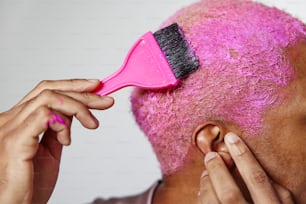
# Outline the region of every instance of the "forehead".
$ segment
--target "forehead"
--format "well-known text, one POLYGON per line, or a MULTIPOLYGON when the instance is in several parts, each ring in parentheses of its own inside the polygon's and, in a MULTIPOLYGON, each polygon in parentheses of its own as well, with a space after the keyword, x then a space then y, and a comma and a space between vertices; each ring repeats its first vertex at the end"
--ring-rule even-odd
POLYGON ((298 43, 291 47, 286 50, 286 54, 291 62, 294 68, 295 72, 295 78, 291 85, 289 87, 289 91, 294 92, 298 95, 304 96, 306 99, 306 38, 305 40, 298 43))
MULTIPOLYGON (((297 121, 304 121, 306 117, 306 40, 298 43, 290 47, 285 49, 285 55, 289 60, 295 72, 294 77, 292 81, 285 89, 282 89, 280 94, 285 99, 281 105, 271 109, 266 116, 269 115, 273 117, 267 117, 274 120, 278 119, 287 123, 290 121, 289 123, 293 123, 297 121)), ((277 123, 280 124, 280 122, 277 123)))
POLYGON ((294 71, 294 77, 288 86, 282 89, 277 93, 282 97, 284 97, 284 101, 279 105, 273 108, 267 110, 265 114, 265 121, 266 125, 270 126, 271 122, 275 123, 275 127, 272 125, 274 128, 279 127, 281 123, 291 124, 297 121, 303 121, 306 117, 306 40, 305 40, 285 49, 285 56, 290 62, 293 67, 294 71))

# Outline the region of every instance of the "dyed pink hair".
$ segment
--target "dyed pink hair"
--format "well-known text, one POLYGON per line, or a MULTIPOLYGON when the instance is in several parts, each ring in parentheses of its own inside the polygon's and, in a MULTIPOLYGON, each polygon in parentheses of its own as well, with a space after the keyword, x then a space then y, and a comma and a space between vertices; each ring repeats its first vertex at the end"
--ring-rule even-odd
POLYGON ((134 91, 131 96, 132 110, 140 127, 148 137, 160 162, 163 174, 170 174, 177 170, 183 164, 190 145, 192 133, 198 125, 210 120, 218 120, 235 124, 250 136, 255 136, 260 134, 263 128, 263 115, 266 109, 281 102, 279 91, 294 79, 294 71, 293 66, 284 54, 285 48, 305 38, 306 30, 303 23, 282 11, 268 7, 262 4, 244 0, 203 0, 180 10, 166 22, 164 26, 176 21, 182 29, 188 42, 200 60, 200 69, 182 81, 180 86, 174 89, 157 91, 139 90, 134 91))

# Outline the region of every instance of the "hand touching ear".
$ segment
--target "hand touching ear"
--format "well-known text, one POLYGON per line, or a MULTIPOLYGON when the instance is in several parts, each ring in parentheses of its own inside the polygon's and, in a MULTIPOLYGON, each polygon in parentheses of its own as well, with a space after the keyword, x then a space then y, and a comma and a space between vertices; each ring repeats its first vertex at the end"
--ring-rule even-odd
POLYGON ((237 204, 245 204, 249 202, 257 204, 277 204, 281 203, 286 204, 294 204, 293 200, 289 191, 269 179, 269 178, 249 149, 239 137, 233 133, 227 133, 224 138, 225 144, 242 178, 251 197, 251 200, 246 200, 241 190, 238 186, 219 153, 214 152, 210 152, 205 155, 205 165, 207 170, 203 172, 200 183, 200 188, 198 200, 198 203, 204 204, 208 203, 237 204))
POLYGON ((228 131, 228 127, 224 124, 220 122, 216 121, 209 121, 199 126, 198 126, 194 133, 192 137, 193 145, 197 147, 197 148, 203 156, 210 152, 218 152, 222 157, 224 161, 228 167, 232 167, 233 166, 233 162, 228 149, 224 142, 224 138, 226 134, 228 131))

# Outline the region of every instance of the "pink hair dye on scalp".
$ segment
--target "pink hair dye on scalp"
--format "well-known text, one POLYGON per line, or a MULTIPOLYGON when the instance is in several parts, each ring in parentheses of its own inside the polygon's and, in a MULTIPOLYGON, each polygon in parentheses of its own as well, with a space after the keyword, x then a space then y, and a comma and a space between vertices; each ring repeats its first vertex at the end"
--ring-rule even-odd
POLYGON ((262 4, 243 0, 206 0, 191 5, 179 11, 167 21, 165 25, 175 22, 179 24, 192 48, 200 59, 200 69, 181 82, 180 86, 174 89, 163 90, 159 91, 135 90, 131 95, 132 109, 137 122, 149 139, 161 165, 163 174, 170 174, 178 169, 183 164, 190 145, 192 133, 197 126, 209 120, 218 120, 235 124, 239 127, 248 135, 253 136, 260 135, 263 128, 263 114, 269 108, 282 102, 283 98, 278 93, 294 79, 294 71, 293 66, 283 52, 285 48, 305 38, 306 31, 303 23, 282 11, 268 7, 262 4))

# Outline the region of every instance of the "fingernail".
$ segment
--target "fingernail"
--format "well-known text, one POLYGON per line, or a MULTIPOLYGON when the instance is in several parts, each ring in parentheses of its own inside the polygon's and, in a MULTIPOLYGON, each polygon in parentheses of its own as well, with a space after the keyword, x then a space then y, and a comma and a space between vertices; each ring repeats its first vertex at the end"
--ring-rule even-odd
POLYGON ((241 145, 238 145, 239 141, 241 141, 241 140, 236 134, 232 133, 228 133, 225 137, 225 143, 230 146, 229 147, 233 155, 240 155, 244 153, 245 151, 241 145))
POLYGON ((203 173, 201 174, 201 178, 203 178, 207 176, 208 176, 208 171, 207 170, 203 171, 203 173))
POLYGON ((217 157, 219 155, 215 152, 208 152, 205 157, 205 160, 204 160, 206 164, 211 160, 217 157))
POLYGON ((100 96, 102 99, 107 101, 108 102, 113 102, 114 100, 112 97, 108 96, 100 96))
POLYGON ((233 144, 237 143, 240 139, 239 138, 236 134, 229 132, 231 133, 228 133, 225 137, 225 139, 229 142, 227 143, 233 144))

